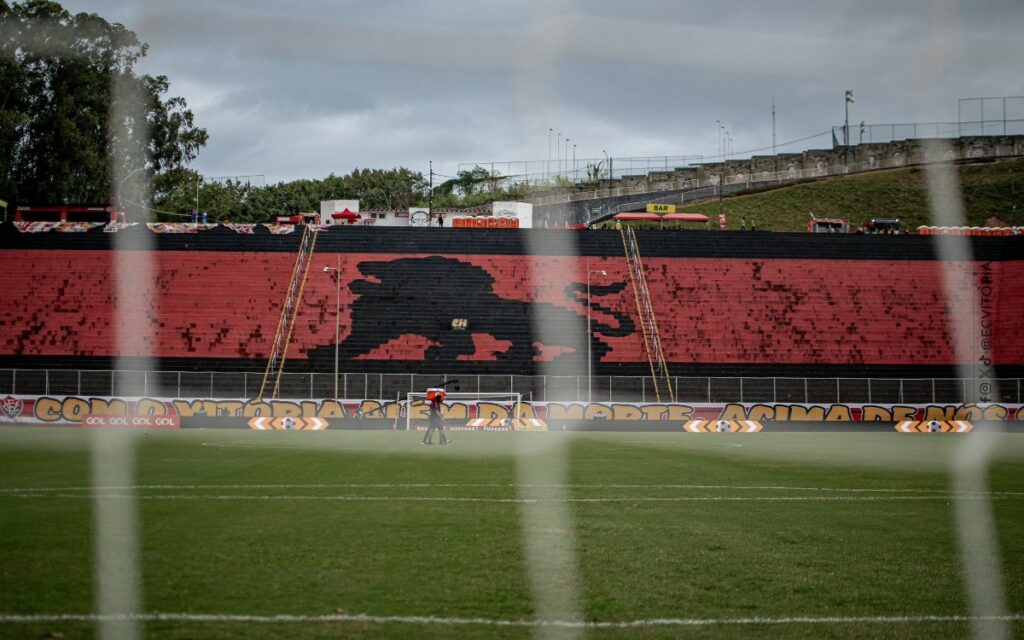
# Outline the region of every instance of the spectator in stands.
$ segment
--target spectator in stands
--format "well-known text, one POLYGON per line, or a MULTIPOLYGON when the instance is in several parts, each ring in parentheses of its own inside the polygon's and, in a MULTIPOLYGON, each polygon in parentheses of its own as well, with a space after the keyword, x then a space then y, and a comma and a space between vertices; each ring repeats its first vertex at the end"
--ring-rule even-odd
POLYGON ((745 231, 747 230, 745 218, 741 218, 741 231, 745 231))
POLYGON ((753 231, 757 231, 756 223, 756 219, 752 217, 751 221, 750 230, 753 231))
POLYGON ((198 212, 197 210, 193 210, 192 215, 192 221, 193 225, 198 223, 198 212))
POLYGON ((208 215, 206 211, 203 211, 202 216, 202 224, 208 224, 208 215))
POLYGON ((438 218, 438 226, 443 228, 444 224, 444 215, 440 214, 438 218))

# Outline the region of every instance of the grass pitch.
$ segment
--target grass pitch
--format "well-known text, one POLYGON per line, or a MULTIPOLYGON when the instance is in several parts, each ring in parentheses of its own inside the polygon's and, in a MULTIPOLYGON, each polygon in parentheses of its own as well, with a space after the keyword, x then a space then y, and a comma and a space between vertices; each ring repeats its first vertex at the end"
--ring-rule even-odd
MULTIPOLYGON (((452 447, 423 447, 414 432, 255 433, 241 430, 127 433, 137 444, 135 486, 90 488, 90 432, 79 429, 0 429, 0 638, 93 637, 92 514, 95 496, 135 495, 140 523, 143 622, 146 638, 270 638, 293 637, 521 638, 544 634, 597 638, 851 638, 855 637, 954 638, 969 635, 967 600, 953 514, 954 500, 948 469, 964 437, 887 434, 563 434, 455 433, 452 447), (582 626, 537 626, 523 542, 527 535, 553 545, 573 534, 582 626), (524 531, 521 501, 544 492, 524 476, 556 442, 568 455, 568 482, 561 489, 574 520, 524 531), (87 618, 57 619, 66 613, 87 618)), ((990 475, 990 495, 1012 632, 1024 631, 1024 435, 1004 435, 990 475)))

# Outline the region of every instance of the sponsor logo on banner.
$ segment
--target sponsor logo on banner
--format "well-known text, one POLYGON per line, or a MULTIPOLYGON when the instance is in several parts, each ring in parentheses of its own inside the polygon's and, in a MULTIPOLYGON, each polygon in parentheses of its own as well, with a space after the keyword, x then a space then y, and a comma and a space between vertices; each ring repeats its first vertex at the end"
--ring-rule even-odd
POLYGON ((948 421, 933 420, 929 421, 904 421, 897 424, 895 430, 901 433, 966 433, 973 430, 973 424, 967 421, 958 421, 960 420, 948 421))
POLYGON ((762 431, 763 425, 759 422, 747 420, 706 420, 701 419, 689 421, 683 427, 684 431, 695 433, 752 433, 762 431))
POLYGON ((134 429, 178 429, 180 425, 179 417, 175 415, 107 415, 87 414, 82 418, 81 426, 85 428, 111 428, 134 429))
POLYGON ((309 417, 304 418, 289 416, 279 418, 257 417, 252 419, 248 422, 248 426, 252 429, 261 431, 272 430, 325 430, 328 426, 327 421, 319 418, 309 417))
MULTIPOLYGON (((1016 403, 975 404, 971 403, 887 404, 839 403, 717 403, 533 401, 523 400, 521 417, 543 420, 554 430, 561 430, 564 423, 578 420, 671 421, 681 426, 689 421, 702 420, 756 421, 761 423, 802 421, 831 422, 974 421, 1010 421, 1024 424, 1024 405, 1016 403)), ((123 397, 79 395, 12 395, 0 400, 0 420, 39 424, 80 424, 87 415, 110 416, 152 416, 265 418, 278 419, 290 416, 303 419, 314 418, 330 421, 333 428, 348 420, 368 416, 392 420, 405 418, 407 402, 390 399, 284 399, 266 400, 246 398, 192 397, 123 397)), ((501 419, 512 416, 510 409, 498 403, 470 403, 448 399, 446 419, 467 421, 474 418, 501 419)), ((426 417, 426 408, 413 404, 414 417, 426 417)))
POLYGON ((21 400, 9 395, 0 402, 0 411, 8 418, 13 420, 18 418, 22 411, 24 404, 21 400))

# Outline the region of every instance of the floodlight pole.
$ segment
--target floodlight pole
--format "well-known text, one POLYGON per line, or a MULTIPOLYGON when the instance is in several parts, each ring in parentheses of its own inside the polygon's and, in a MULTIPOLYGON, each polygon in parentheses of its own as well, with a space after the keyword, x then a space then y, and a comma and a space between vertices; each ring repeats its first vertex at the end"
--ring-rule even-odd
POLYGON ((548 128, 547 160, 545 165, 544 178, 545 184, 550 180, 551 166, 551 156, 552 140, 554 131, 553 128, 548 128))
POLYGON ((587 354, 588 372, 587 376, 588 380, 588 407, 592 401, 592 332, 591 328, 592 318, 592 312, 590 303, 591 293, 591 274, 606 276, 608 272, 601 270, 590 271, 588 265, 587 278, 587 297, 586 301, 587 307, 587 354))
POLYGON ((849 132, 849 104, 854 102, 853 94, 853 90, 847 90, 845 94, 844 109, 845 107, 844 134, 844 173, 848 172, 848 155, 850 143, 849 132))
POLYGON ((561 158, 562 136, 561 132, 556 131, 556 146, 555 150, 556 154, 555 165, 555 170, 556 182, 559 177, 561 172, 561 158))
POLYGON ((322 270, 326 273, 333 272, 336 280, 336 302, 335 325, 334 369, 334 400, 338 399, 339 352, 340 322, 340 278, 341 274, 340 261, 340 253, 337 257, 337 266, 333 267, 325 266, 322 270))
POLYGON ((719 175, 718 191, 719 193, 719 210, 720 224, 721 222, 721 217, 724 212, 724 167, 723 170, 719 175))

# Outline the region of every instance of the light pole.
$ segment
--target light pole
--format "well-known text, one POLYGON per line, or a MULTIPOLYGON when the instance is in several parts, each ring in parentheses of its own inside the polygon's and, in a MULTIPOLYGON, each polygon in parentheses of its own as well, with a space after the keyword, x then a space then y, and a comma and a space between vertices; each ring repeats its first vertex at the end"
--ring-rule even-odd
POLYGON ((844 106, 845 110, 844 131, 844 173, 848 164, 848 154, 850 142, 849 133, 849 104, 854 102, 853 94, 853 90, 847 90, 845 93, 845 101, 844 106))
POLYGON ((550 180, 551 164, 551 154, 552 140, 554 131, 553 128, 549 128, 548 132, 548 138, 547 159, 545 167, 545 174, 544 178, 546 182, 550 180))
POLYGON ((721 159, 722 152, 721 137, 721 128, 722 126, 720 120, 716 119, 716 138, 718 147, 717 148, 719 159, 721 159))
POLYGON ((556 131, 556 147, 555 151, 556 153, 555 170, 556 180, 560 173, 561 169, 561 157, 562 135, 560 132, 556 131))
POLYGON ((590 303, 591 277, 592 274, 606 276, 607 272, 604 270, 596 270, 592 271, 588 269, 587 276, 587 297, 586 301, 587 307, 587 339, 588 387, 588 407, 592 401, 592 342, 591 319, 592 312, 590 303))
POLYGON ((336 280, 336 293, 335 336, 334 361, 334 400, 338 399, 339 350, 340 316, 340 278, 341 274, 340 263, 340 253, 337 257, 337 267, 324 266, 322 270, 326 273, 333 272, 336 280))
POLYGON ((608 172, 609 188, 610 186, 610 182, 612 177, 611 172, 610 159, 606 150, 602 150, 603 155, 604 153, 606 164, 606 168, 608 172))
POLYGON ((570 138, 566 136, 565 141, 565 151, 564 156, 566 177, 568 177, 569 169, 569 148, 570 138))

